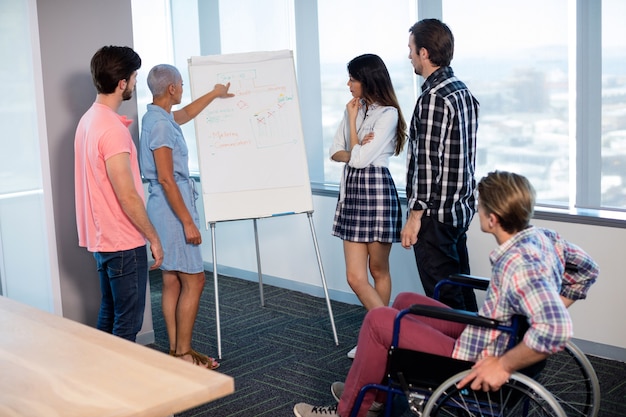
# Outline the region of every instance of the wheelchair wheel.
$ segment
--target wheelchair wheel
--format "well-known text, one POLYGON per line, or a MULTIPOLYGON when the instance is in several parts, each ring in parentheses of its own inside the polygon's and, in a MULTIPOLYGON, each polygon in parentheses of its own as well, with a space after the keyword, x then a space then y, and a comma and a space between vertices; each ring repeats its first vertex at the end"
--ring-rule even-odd
POLYGON ((433 392, 424 407, 422 417, 464 417, 485 416, 498 417, 502 416, 511 417, 567 417, 559 403, 549 392, 533 379, 518 373, 512 374, 509 382, 503 386, 500 390, 493 392, 474 391, 470 389, 457 390, 456 384, 472 371, 468 370, 457 374, 447 380, 433 392))
POLYGON ((600 388, 598 379, 593 367, 585 355, 575 344, 568 342, 565 350, 548 358, 545 367, 536 379, 545 388, 558 400, 568 417, 597 417, 600 405, 600 388))

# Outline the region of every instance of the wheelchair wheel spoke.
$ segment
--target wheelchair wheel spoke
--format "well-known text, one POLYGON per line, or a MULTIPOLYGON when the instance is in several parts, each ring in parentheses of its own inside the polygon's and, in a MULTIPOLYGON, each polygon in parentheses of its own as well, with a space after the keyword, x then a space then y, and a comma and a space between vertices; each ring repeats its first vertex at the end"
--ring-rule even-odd
POLYGON ((537 378, 538 382, 551 392, 563 408, 568 417, 596 417, 599 409, 599 382, 591 364, 580 349, 570 342, 564 351, 551 356, 547 361, 546 367, 537 378))
POLYGON ((567 416, 552 395, 536 382, 529 378, 522 375, 514 375, 512 380, 500 390, 495 392, 487 392, 475 391, 467 389, 457 390, 456 383, 468 373, 460 373, 447 381, 436 389, 424 407, 423 417, 458 417, 462 416, 473 417, 562 417, 567 416))
POLYGON ((430 414, 431 416, 446 417, 484 417, 484 414, 471 405, 476 402, 475 398, 472 400, 468 400, 467 396, 462 394, 453 386, 449 391, 443 393, 439 406, 430 414))

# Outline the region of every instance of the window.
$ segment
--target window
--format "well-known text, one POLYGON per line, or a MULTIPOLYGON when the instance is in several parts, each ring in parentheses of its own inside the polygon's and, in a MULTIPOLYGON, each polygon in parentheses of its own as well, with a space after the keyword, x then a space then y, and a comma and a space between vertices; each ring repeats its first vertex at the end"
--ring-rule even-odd
MULTIPOLYGON (((153 52, 160 57, 155 61, 174 63, 187 78, 187 60, 190 56, 281 49, 294 50, 311 178, 315 183, 338 184, 342 165, 329 160, 328 150, 350 95, 347 85, 347 61, 363 53, 378 53, 388 66, 405 119, 409 124, 422 79, 414 76, 408 57, 408 28, 420 18, 439 17, 451 27, 455 37, 454 71, 469 87, 481 103, 478 135, 477 178, 494 169, 511 170, 528 176, 537 190, 539 205, 561 209, 583 208, 626 211, 626 40, 626 32, 619 19, 626 14, 626 7, 621 0, 590 2, 567 0, 529 0, 515 8, 496 0, 438 0, 342 1, 322 0, 302 2, 291 0, 160 0, 133 0, 133 10, 140 15, 148 10, 154 15, 145 21, 149 27, 134 24, 138 34, 156 27, 161 29, 136 48, 146 63, 141 71, 148 73, 148 56, 153 52)), ((403 155, 391 159, 390 170, 401 194, 405 185, 405 159, 403 155)), ((195 152, 194 124, 189 123, 184 128, 190 151, 195 152)), ((198 172, 196 155, 190 156, 190 170, 198 172)))
POLYGON ((41 119, 38 112, 43 112, 43 91, 41 73, 38 69, 39 38, 34 1, 0 1, 0 54, 3 58, 0 64, 0 73, 7 82, 7 92, 0 97, 0 124, 2 131, 0 138, 0 255, 0 294, 47 311, 53 311, 51 275, 52 271, 48 236, 47 208, 44 181, 42 175, 43 153, 47 159, 47 152, 41 119))
POLYGON ((268 51, 290 49, 295 49, 295 29, 292 0, 220 0, 219 5, 220 27, 221 53, 241 53, 255 51, 268 51))
POLYGON ((456 45, 455 58, 452 65, 456 73, 465 80, 481 102, 481 111, 477 158, 477 172, 479 177, 494 169, 512 170, 526 175, 536 187, 539 205, 567 208, 626 209, 626 58, 624 37, 626 33, 620 20, 626 11, 626 6, 620 0, 604 0, 600 2, 551 1, 531 0, 513 11, 496 0, 480 0, 470 3, 459 0, 443 0, 443 17, 455 34, 456 45), (488 30, 477 31, 475 27, 484 27, 488 30))
POLYGON ((443 17, 455 36, 455 54, 451 65, 457 76, 466 83, 481 104, 477 142, 477 179, 496 169, 512 171, 525 175, 536 188, 538 201, 561 206, 568 206, 570 178, 569 174, 570 118, 568 51, 568 0, 558 0, 547 2, 540 0, 530 0, 517 8, 496 0, 480 0, 469 2, 461 0, 443 0, 443 17))
POLYGON ((37 129, 37 115, 32 57, 32 52, 28 1, 0 2, 0 26, 2 30, 2 41, 0 45, 0 53, 3 57, 0 66, 0 72, 6 80, 11 80, 7 85, 8 89, 0 101, 0 123, 3 131, 0 137, 0 196, 29 191, 42 191, 42 179, 39 140, 37 129))
MULTIPOLYGON (((137 86, 138 109, 139 119, 145 114, 147 104, 153 100, 146 82, 147 74, 153 66, 162 63, 167 63, 177 66, 183 78, 184 90, 181 106, 187 105, 191 101, 187 65, 187 59, 192 56, 249 52, 248 51, 294 49, 295 38, 293 10, 293 0, 219 0, 202 2, 186 0, 132 0, 135 49, 142 58, 142 67, 139 72, 137 86)), ((188 145, 190 172, 198 174, 199 170, 194 124, 190 122, 182 126, 183 132, 188 145)))
MULTIPOLYGON (((169 0, 158 1, 150 0, 132 0, 132 10, 134 49, 140 56, 142 60, 142 65, 138 72, 136 86, 136 92, 138 107, 138 117, 140 125, 143 116, 147 110, 146 106, 152 102, 152 96, 147 85, 147 75, 153 66, 163 63, 173 63, 173 52, 170 19, 169 0)), ((181 73, 185 72, 181 68, 181 73)))
MULTIPOLYGON (((324 179, 326 183, 338 183, 341 175, 343 164, 331 161, 328 152, 339 124, 343 117, 346 104, 352 97, 346 84, 348 79, 347 64, 352 58, 365 53, 372 53, 380 56, 388 68, 403 114, 408 125, 412 114, 416 99, 415 79, 408 55, 409 29, 416 19, 416 11, 411 1, 397 0, 382 2, 374 0, 347 0, 339 2, 332 0, 318 0, 318 17, 319 25, 323 139, 324 179), (372 19, 376 16, 385 16, 385 19, 372 19)), ((389 168, 399 191, 404 191, 406 180, 406 149, 402 154, 391 158, 389 168)))
POLYGON ((602 47, 601 142, 602 161, 601 188, 601 203, 603 207, 626 209, 626 30, 623 24, 623 19, 626 14, 626 4, 621 0, 603 0, 602 5, 602 47))

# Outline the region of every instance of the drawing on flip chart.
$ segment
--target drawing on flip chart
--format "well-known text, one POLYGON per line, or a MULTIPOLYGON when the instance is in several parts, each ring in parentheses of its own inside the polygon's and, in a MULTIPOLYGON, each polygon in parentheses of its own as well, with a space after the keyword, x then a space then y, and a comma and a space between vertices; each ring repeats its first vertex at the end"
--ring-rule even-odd
POLYGON ((261 217, 278 213, 310 211, 312 204, 304 140, 302 131, 296 79, 293 64, 293 57, 290 51, 277 51, 202 57, 195 57, 190 60, 190 76, 192 87, 192 97, 198 97, 213 89, 214 84, 230 84, 230 91, 235 97, 214 100, 195 120, 201 180, 207 219, 220 219, 261 217))
POLYGON ((259 84, 256 70, 243 70, 217 74, 216 82, 222 84, 231 83, 230 91, 235 94, 234 100, 226 106, 219 106, 207 112, 205 118, 206 124, 227 127, 229 129, 210 129, 208 138, 213 154, 227 148, 253 146, 260 148, 290 144, 294 143, 298 136, 297 128, 290 120, 295 94, 284 85, 271 83, 259 84), (238 122, 243 120, 248 120, 247 126, 238 122), (236 123, 229 123, 230 120, 236 120, 236 123))

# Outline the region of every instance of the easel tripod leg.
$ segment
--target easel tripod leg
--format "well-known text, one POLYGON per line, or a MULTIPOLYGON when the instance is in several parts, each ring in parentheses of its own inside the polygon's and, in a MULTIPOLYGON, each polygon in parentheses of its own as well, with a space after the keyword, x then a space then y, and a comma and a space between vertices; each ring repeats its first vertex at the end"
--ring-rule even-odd
POLYGON ((261 266, 260 253, 258 234, 257 219, 253 219, 256 250, 257 266, 259 285, 260 298, 261 306, 264 307, 264 297, 263 286, 261 266))
POLYGON ((212 247, 213 269, 214 286, 216 322, 217 336, 218 358, 222 360, 221 341, 221 331, 220 320, 219 303, 218 280, 217 266, 216 249, 215 222, 210 223, 211 233, 212 247))
POLYGON ((339 346, 339 343, 335 324, 326 281, 325 277, 321 258, 313 221, 312 212, 308 212, 307 214, 309 221, 311 231, 315 249, 322 282, 329 314, 334 337, 335 344, 339 346))

